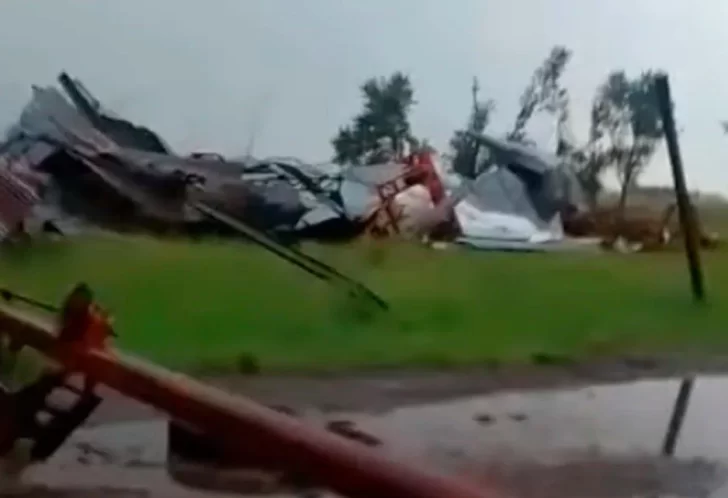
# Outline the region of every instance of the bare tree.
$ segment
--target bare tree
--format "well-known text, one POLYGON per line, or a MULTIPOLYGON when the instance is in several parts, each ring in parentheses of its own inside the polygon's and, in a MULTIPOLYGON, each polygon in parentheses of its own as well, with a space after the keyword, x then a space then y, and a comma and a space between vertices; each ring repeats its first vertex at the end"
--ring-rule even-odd
POLYGON ((629 190, 635 185, 652 158, 663 135, 663 129, 659 110, 653 89, 655 74, 650 71, 642 73, 638 78, 629 79, 623 71, 615 71, 608 76, 604 84, 598 90, 592 107, 592 129, 591 146, 594 156, 600 158, 602 168, 613 167, 620 182, 619 212, 623 214, 629 190))
POLYGON ((472 104, 471 111, 466 128, 456 131, 450 141, 450 146, 455 159, 454 164, 454 169, 465 176, 472 177, 476 175, 474 157, 476 146, 473 136, 482 134, 489 124, 490 117, 495 108, 495 103, 490 99, 484 100, 480 100, 479 95, 479 81, 474 77, 472 89, 472 104))

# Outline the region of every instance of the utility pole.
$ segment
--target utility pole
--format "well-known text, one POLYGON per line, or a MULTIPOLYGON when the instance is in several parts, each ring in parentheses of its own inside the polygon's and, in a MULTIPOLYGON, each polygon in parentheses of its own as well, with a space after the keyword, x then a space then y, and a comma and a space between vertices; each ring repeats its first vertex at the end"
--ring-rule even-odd
MULTIPOLYGON (((698 243, 698 233, 694 209, 687 189, 672 108, 672 101, 667 74, 660 74, 655 77, 654 89, 662 119, 663 127, 670 160, 680 221, 684 237, 685 248, 692 287, 693 298, 698 303, 703 303, 705 299, 705 292, 698 243)), ((682 379, 663 443, 662 452, 664 456, 673 456, 675 451, 694 385, 694 378, 690 376, 682 379)))
POLYGON ((662 122, 670 160, 679 215, 679 219, 684 237, 685 249, 692 288, 693 297, 695 301, 701 303, 705 301, 705 290, 699 250, 699 237, 695 212, 688 192, 672 109, 672 102, 667 74, 660 74, 655 77, 654 89, 662 118, 662 122))

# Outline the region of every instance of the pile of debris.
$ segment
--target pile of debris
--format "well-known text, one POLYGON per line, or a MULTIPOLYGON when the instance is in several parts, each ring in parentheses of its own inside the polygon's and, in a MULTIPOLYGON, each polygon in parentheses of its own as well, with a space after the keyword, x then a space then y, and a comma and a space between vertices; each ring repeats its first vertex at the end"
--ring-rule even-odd
MULTIPOLYGON (((472 135, 469 149, 455 157, 453 166, 458 175, 472 178, 463 201, 454 206, 462 232, 459 241, 477 248, 540 251, 590 248, 634 252, 674 249, 682 236, 677 220, 675 203, 669 204, 660 212, 650 209, 620 209, 616 206, 588 206, 580 183, 572 165, 562 159, 544 154, 534 148, 484 135, 472 135)), ((719 234, 707 232, 699 226, 700 243, 703 248, 712 249, 719 245, 719 234)))
POLYGON ((230 159, 211 153, 176 154, 155 132, 120 118, 103 108, 80 82, 63 73, 58 78, 61 88, 32 86, 32 98, 0 147, 0 239, 24 235, 35 229, 67 233, 89 225, 117 231, 141 230, 166 233, 233 235, 249 235, 248 227, 287 245, 303 238, 346 240, 364 234, 374 237, 403 236, 427 241, 446 240, 481 249, 543 251, 586 246, 575 242, 572 236, 609 238, 602 224, 587 222, 598 215, 585 210, 579 183, 570 166, 533 148, 483 135, 471 135, 469 148, 460 152, 449 169, 432 150, 415 150, 405 157, 385 157, 383 164, 362 166, 310 165, 292 158, 230 159))
POLYGON ((219 217, 213 218, 195 207, 202 204, 249 226, 285 241, 305 237, 342 239, 382 229, 382 212, 390 212, 399 221, 403 213, 393 212, 382 190, 394 184, 398 192, 422 181, 431 190, 437 187, 437 179, 431 162, 418 163, 416 153, 406 161, 378 166, 346 168, 313 166, 288 158, 229 160, 217 154, 197 153, 186 156, 177 155, 152 131, 119 118, 104 109, 80 82, 63 73, 58 78, 63 91, 53 87, 32 87, 33 96, 0 148, 0 238, 16 235, 33 225, 64 232, 79 226, 96 226, 116 230, 146 230, 182 233, 238 233, 219 217))
POLYGON ((17 124, 10 129, 0 152, 2 189, 14 192, 12 203, 6 201, 0 207, 1 234, 8 235, 22 227, 18 225, 32 213, 45 226, 52 225, 62 231, 69 220, 120 230, 140 228, 155 230, 185 232, 226 231, 219 221, 211 220, 194 208, 196 202, 209 205, 264 231, 295 232, 323 222, 349 227, 357 222, 346 217, 341 205, 321 184, 325 179, 301 168, 275 163, 251 165, 208 154, 194 154, 188 157, 178 156, 153 132, 112 116, 101 108, 80 83, 63 74, 58 78, 70 101, 56 88, 33 87, 33 98, 23 111, 17 124), (313 213, 316 218, 312 224, 307 217, 313 213))
POLYGON ((585 202, 579 182, 570 167, 557 158, 549 156, 534 148, 484 135, 473 135, 469 150, 462 151, 454 159, 453 166, 458 175, 473 179, 467 183, 460 195, 463 200, 455 205, 455 211, 463 231, 459 242, 481 249, 540 250, 546 251, 576 248, 584 245, 571 243, 564 232, 563 219, 566 214, 581 211, 585 202))

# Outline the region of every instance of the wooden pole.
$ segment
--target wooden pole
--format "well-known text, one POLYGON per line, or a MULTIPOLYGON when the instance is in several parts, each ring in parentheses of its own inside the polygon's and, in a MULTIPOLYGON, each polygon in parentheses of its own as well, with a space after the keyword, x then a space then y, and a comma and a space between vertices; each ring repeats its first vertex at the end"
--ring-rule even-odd
MULTIPOLYGON (((690 200, 684 173, 672 108, 672 101, 667 74, 656 75, 654 88, 662 120, 670 161, 680 222, 684 237, 685 250, 691 282, 693 298, 696 302, 701 303, 705 301, 705 292, 703 275, 701 265, 698 240, 699 236, 693 206, 690 200)), ((674 453, 687 410, 694 383, 694 378, 687 377, 682 379, 662 448, 663 455, 671 457, 674 453)))
POLYGON ((684 237, 684 242, 691 282, 693 296, 696 302, 704 302, 705 298, 704 282, 699 253, 698 240, 699 236, 696 224, 696 219, 693 207, 688 194, 672 108, 672 102, 667 74, 658 74, 655 79, 654 87, 662 120, 671 166, 680 221, 684 237))

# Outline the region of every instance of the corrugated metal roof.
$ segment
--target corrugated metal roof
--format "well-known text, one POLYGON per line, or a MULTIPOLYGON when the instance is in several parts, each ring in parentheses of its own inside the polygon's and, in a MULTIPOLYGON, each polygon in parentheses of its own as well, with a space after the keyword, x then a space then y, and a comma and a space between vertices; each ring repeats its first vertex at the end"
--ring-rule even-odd
POLYGON ((61 147, 72 148, 90 155, 118 151, 118 146, 93 127, 63 96, 58 90, 52 87, 44 88, 33 86, 33 99, 22 110, 18 123, 9 130, 6 139, 8 151, 5 156, 15 157, 16 162, 19 155, 32 164, 36 165, 61 147))
POLYGON ((550 155, 537 148, 516 142, 500 139, 484 134, 480 135, 475 135, 476 140, 482 145, 488 147, 493 153, 493 162, 496 164, 505 165, 514 164, 527 169, 534 173, 543 174, 548 170, 557 168, 559 164, 559 159, 555 156, 550 155))

